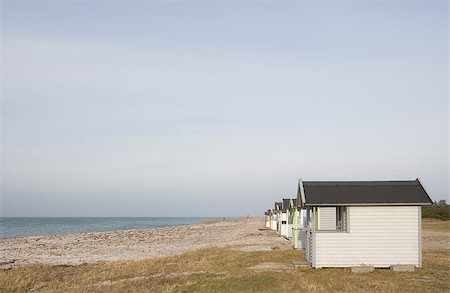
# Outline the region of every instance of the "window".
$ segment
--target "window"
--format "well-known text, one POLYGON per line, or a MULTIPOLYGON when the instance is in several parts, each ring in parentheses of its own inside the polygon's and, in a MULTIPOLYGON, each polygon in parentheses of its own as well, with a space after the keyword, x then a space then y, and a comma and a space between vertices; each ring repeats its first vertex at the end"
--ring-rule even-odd
POLYGON ((317 226, 318 230, 329 231, 336 231, 336 207, 320 207, 318 208, 317 209, 317 219, 318 217, 317 226))
POLYGON ((343 206, 338 206, 336 209, 336 231, 340 231, 344 232, 347 231, 347 207, 343 206))
POLYGON ((315 226, 317 231, 326 231, 333 232, 331 231, 340 232, 347 232, 347 207, 343 206, 336 206, 334 207, 317 207, 315 210, 316 215, 315 218, 315 226))

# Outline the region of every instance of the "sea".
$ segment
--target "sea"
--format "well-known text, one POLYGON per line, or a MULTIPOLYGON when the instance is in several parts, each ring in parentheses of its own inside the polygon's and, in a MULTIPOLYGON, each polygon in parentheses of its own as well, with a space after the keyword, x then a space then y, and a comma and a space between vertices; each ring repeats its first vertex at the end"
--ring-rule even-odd
POLYGON ((218 219, 209 217, 0 217, 0 238, 9 238, 35 236, 54 235, 89 232, 97 232, 123 230, 134 229, 189 225, 197 224, 209 220, 218 219))

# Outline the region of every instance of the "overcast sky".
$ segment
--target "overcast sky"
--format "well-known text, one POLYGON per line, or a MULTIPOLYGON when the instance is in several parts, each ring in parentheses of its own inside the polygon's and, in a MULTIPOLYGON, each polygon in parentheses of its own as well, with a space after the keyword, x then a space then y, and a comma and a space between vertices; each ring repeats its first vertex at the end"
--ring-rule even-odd
POLYGON ((421 179, 433 200, 449 199, 448 150, 448 1, 188 1, 67 1, 63 0, 43 1, 1 0, 1 216, 226 216, 251 214, 260 215, 283 197, 296 196, 297 180, 369 180, 421 179))

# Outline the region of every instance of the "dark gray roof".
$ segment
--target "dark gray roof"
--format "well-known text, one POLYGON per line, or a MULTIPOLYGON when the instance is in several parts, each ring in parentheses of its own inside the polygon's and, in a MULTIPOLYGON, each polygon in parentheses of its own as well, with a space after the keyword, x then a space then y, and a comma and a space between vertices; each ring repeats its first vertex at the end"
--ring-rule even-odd
POLYGON ((418 179, 410 181, 303 181, 303 186, 305 198, 305 205, 334 205, 357 204, 395 204, 400 205, 404 204, 409 205, 423 205, 432 204, 431 200, 418 179))
POLYGON ((285 211, 288 209, 289 209, 290 205, 290 199, 283 199, 282 202, 282 210, 285 211))
POLYGON ((282 208, 282 202, 275 202, 274 206, 274 210, 281 210, 282 208))
MULTIPOLYGON (((283 199, 282 202, 282 210, 285 211, 286 211, 286 210, 291 208, 290 203, 291 199, 287 198, 289 199, 283 199)), ((293 201, 293 207, 296 207, 297 205, 297 199, 292 199, 293 201)))

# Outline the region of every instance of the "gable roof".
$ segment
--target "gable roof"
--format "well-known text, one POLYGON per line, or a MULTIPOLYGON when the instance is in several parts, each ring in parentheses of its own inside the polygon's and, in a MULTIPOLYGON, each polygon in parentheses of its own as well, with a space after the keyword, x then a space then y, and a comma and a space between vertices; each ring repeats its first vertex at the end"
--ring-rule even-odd
POLYGON ((297 207, 297 201, 296 197, 295 199, 288 198, 284 198, 283 200, 282 198, 281 209, 282 211, 291 210, 291 208, 297 207), (294 204, 292 205, 291 206, 291 201, 294 204))
POLYGON ((299 199, 299 205, 302 204, 306 206, 347 205, 385 205, 428 205, 433 203, 418 179, 409 181, 304 181, 300 181, 301 187, 304 199, 299 199))
POLYGON ((282 210, 285 211, 288 209, 289 209, 290 205, 290 199, 282 199, 282 210))
POLYGON ((275 202, 274 207, 274 209, 275 211, 283 209, 282 208, 282 202, 275 202))

